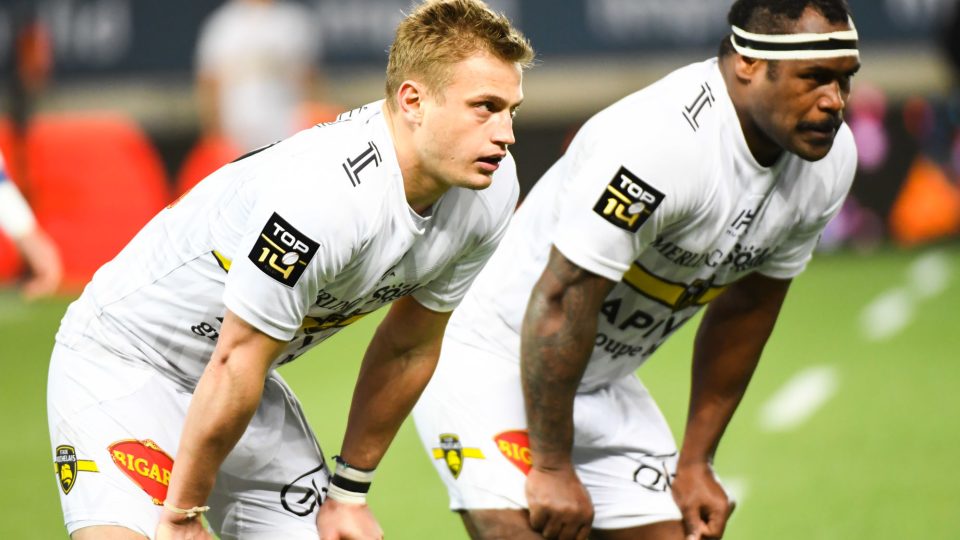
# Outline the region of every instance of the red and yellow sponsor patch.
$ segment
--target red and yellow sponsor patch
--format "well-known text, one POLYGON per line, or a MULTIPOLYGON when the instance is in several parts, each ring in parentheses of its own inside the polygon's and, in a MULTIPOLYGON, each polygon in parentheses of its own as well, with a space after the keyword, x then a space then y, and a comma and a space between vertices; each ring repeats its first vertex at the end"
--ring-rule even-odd
POLYGON ((116 441, 107 448, 115 465, 123 471, 132 481, 138 485, 151 497, 154 504, 162 505, 166 497, 174 459, 151 440, 131 440, 116 441))
POLYGON ((503 432, 495 436, 494 439, 500 452, 525 475, 529 473, 532 464, 528 432, 525 430, 512 430, 503 432))

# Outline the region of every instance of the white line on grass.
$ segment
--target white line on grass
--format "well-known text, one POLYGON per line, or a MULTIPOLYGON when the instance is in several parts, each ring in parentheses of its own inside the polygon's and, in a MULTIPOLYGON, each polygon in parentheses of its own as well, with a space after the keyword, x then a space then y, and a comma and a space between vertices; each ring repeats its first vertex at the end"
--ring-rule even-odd
POLYGON ((934 251, 923 255, 911 264, 908 270, 908 279, 912 290, 919 298, 930 298, 943 292, 949 284, 952 270, 949 258, 941 251, 934 251))
POLYGON ((861 332, 867 341, 877 341, 889 338, 898 333, 913 319, 914 307, 914 302, 907 290, 903 289, 894 289, 884 293, 866 306, 861 313, 860 320, 861 332))
POLYGON ((800 371, 768 400, 761 410, 760 425, 763 429, 770 431, 785 431, 797 427, 811 416, 836 393, 839 383, 839 374, 834 366, 813 366, 800 371))

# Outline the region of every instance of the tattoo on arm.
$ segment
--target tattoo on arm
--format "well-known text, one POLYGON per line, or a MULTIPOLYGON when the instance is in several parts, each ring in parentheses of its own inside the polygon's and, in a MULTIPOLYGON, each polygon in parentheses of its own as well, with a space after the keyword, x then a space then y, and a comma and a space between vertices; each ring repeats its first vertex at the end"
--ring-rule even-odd
POLYGON ((535 463, 540 459, 549 462, 555 457, 561 460, 568 458, 573 438, 573 398, 589 359, 595 338, 598 313, 603 300, 615 283, 574 265, 554 249, 545 270, 532 293, 523 324, 521 352, 521 371, 531 445, 535 463))

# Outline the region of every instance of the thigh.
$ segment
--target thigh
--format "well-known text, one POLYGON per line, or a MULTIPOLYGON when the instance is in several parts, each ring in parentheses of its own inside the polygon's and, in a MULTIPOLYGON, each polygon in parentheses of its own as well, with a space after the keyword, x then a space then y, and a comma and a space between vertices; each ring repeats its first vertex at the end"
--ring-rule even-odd
POLYGON ((611 530, 605 530, 594 528, 589 536, 591 540, 684 540, 684 531, 681 522, 675 520, 673 521, 663 521, 643 526, 611 530))
POLYGON ((472 540, 542 540, 542 536, 531 529, 529 525, 529 515, 526 510, 494 509, 461 511, 461 516, 464 526, 472 540))
POLYGON ((243 436, 223 464, 209 502, 208 520, 222 540, 241 539, 248 540, 281 538, 295 540, 317 540, 316 514, 325 496, 329 475, 321 450, 296 398, 278 374, 274 373, 267 378, 261 403, 243 436))
POLYGON ((573 455, 577 473, 589 492, 595 508, 594 529, 628 529, 661 522, 680 520, 680 514, 672 497, 670 486, 676 469, 677 449, 668 425, 653 400, 637 378, 630 376, 593 392, 577 395, 575 402, 575 439, 573 455))
POLYGON ((154 533, 173 464, 172 453, 178 446, 180 431, 190 396, 150 369, 128 363, 91 344, 80 344, 77 348, 55 347, 51 361, 48 383, 48 420, 53 450, 54 471, 68 532, 96 526, 118 526, 149 537, 154 533))
POLYGON ((451 510, 508 508, 521 509, 527 507, 524 492, 525 475, 530 465, 529 449, 526 440, 526 426, 518 367, 514 360, 500 358, 487 351, 462 344, 449 338, 444 341, 437 370, 413 411, 413 415, 423 446, 448 490, 451 510))

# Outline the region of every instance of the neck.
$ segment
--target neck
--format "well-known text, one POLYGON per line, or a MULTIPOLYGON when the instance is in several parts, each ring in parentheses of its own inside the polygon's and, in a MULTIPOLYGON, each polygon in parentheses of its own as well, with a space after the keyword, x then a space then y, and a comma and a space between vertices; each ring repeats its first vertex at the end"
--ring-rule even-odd
POLYGON ((448 185, 438 181, 424 170, 422 162, 414 142, 414 133, 411 127, 400 114, 394 112, 386 102, 383 105, 383 113, 392 138, 402 176, 406 201, 415 212, 422 215, 449 189, 448 185))
POLYGON ((771 167, 785 151, 764 133, 749 114, 749 103, 743 91, 743 83, 738 80, 731 64, 734 56, 730 54, 721 59, 721 70, 727 90, 732 102, 738 118, 740 126, 748 147, 755 160, 763 167, 771 167))

